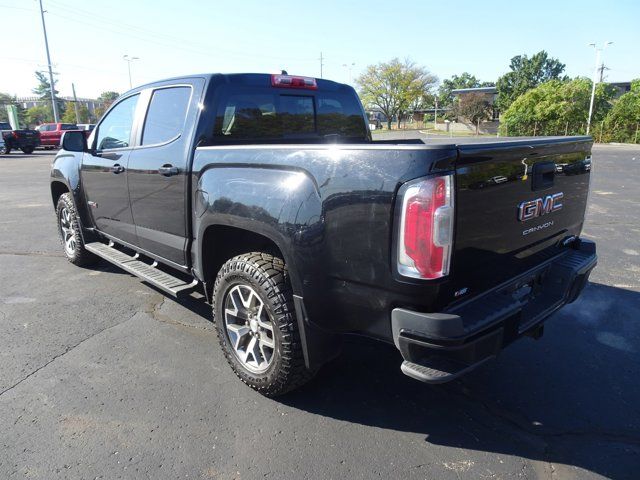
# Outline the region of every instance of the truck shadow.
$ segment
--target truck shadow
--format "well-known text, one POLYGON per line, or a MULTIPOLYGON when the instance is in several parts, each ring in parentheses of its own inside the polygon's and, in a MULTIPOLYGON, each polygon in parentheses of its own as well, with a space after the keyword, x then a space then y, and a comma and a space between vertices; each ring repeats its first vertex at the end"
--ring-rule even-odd
POLYGON ((563 309, 548 320, 544 337, 538 341, 523 339, 504 351, 499 357, 461 379, 449 384, 434 386, 423 384, 404 376, 399 369, 401 358, 393 346, 354 338, 347 340, 343 354, 320 371, 316 379, 306 387, 279 400, 292 407, 340 420, 392 430, 417 433, 430 445, 510 455, 530 460, 535 470, 552 471, 549 463, 574 466, 614 479, 636 478, 640 462, 640 324, 640 293, 598 284, 590 284, 579 300, 563 309))

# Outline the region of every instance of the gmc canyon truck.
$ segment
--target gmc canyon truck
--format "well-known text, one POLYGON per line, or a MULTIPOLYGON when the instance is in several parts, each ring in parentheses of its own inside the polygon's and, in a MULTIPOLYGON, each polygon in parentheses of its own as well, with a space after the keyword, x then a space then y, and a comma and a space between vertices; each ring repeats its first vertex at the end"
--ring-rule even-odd
POLYGON ((0 130, 4 143, 4 147, 0 153, 9 154, 12 150, 19 149, 25 154, 31 154, 40 144, 40 136, 39 132, 35 130, 23 129, 14 130, 8 122, 0 122, 0 130))
POLYGON ((595 243, 580 238, 589 190, 592 138, 573 137, 497 140, 486 143, 429 145, 417 140, 401 142, 372 141, 365 112, 354 90, 347 85, 306 77, 260 74, 210 74, 165 80, 131 90, 113 104, 87 140, 83 132, 66 132, 51 171, 51 192, 64 253, 74 265, 90 265, 101 257, 176 298, 199 289, 212 305, 217 338, 228 363, 240 379, 266 396, 278 396, 303 384, 324 363, 339 354, 344 334, 361 334, 394 344, 404 359, 400 367, 406 375, 431 384, 449 381, 495 357, 506 345, 523 336, 540 337, 546 317, 578 297, 596 263, 595 243))

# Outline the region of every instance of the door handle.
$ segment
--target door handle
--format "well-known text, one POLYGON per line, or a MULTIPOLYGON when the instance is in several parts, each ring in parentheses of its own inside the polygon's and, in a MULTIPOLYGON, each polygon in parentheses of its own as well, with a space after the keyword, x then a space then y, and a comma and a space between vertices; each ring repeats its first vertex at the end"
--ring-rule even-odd
POLYGON ((118 164, 114 164, 111 168, 112 173, 117 174, 121 173, 125 171, 125 168, 122 166, 118 164))
POLYGON ((179 171, 178 167, 175 167, 170 164, 166 164, 158 168, 158 174, 165 176, 171 176, 176 175, 180 172, 179 171))

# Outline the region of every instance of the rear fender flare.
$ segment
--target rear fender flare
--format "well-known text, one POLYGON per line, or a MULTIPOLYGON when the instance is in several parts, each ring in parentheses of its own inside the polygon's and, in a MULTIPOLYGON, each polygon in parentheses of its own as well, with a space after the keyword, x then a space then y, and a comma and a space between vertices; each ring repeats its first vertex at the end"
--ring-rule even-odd
POLYGON ((203 248, 202 240, 206 229, 212 225, 221 225, 239 228, 262 235, 273 242, 283 255, 288 268, 294 293, 302 296, 302 287, 306 279, 302 276, 312 274, 301 265, 322 240, 324 228, 321 201, 317 186, 311 176, 305 170, 222 165, 209 168, 202 173, 194 187, 193 211, 194 221, 194 269, 197 276, 203 279, 206 266, 201 264, 203 248))

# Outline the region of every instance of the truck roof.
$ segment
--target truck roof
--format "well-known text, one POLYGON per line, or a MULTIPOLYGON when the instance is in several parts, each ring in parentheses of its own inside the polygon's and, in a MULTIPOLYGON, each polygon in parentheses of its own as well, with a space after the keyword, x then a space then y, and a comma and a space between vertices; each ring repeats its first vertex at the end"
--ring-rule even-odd
MULTIPOLYGON (((163 79, 138 86, 129 91, 135 91, 151 87, 158 84, 163 84, 169 82, 183 81, 189 79, 200 78, 209 82, 213 80, 217 80, 223 83, 252 86, 271 86, 271 78, 273 74, 269 73, 205 73, 201 74, 194 74, 163 79)), ((333 91, 346 90, 354 90, 351 86, 326 79, 304 76, 308 78, 315 78, 317 84, 319 89, 333 91)), ((298 77, 303 75, 287 74, 298 77)))

